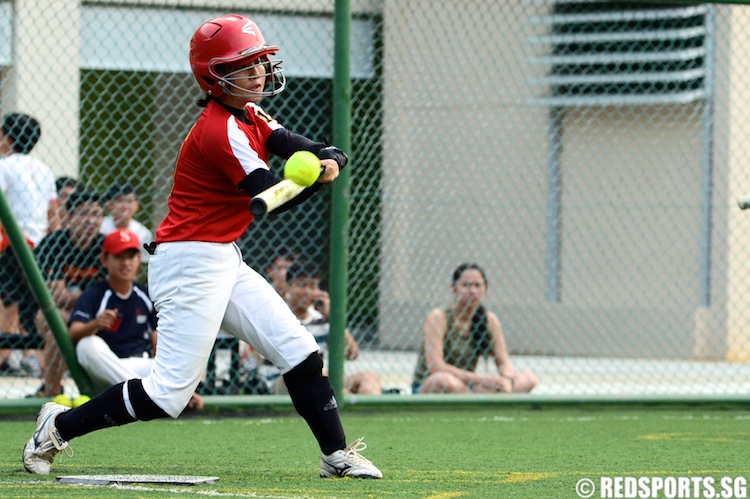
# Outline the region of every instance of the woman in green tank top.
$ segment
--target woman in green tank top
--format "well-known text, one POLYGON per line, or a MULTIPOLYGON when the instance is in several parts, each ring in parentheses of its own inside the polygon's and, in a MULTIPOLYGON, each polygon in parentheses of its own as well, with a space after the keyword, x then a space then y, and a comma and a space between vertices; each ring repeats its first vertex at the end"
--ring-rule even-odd
POLYGON ((429 314, 423 326, 424 340, 420 349, 413 385, 413 393, 512 393, 530 392, 537 384, 537 376, 531 371, 515 371, 508 353, 500 321, 495 313, 487 310, 482 303, 487 289, 487 280, 483 269, 474 263, 466 263, 457 267, 453 273, 451 288, 454 298, 450 306, 443 308, 435 308, 429 314), (499 374, 478 374, 476 370, 479 359, 484 356, 493 358, 499 374))

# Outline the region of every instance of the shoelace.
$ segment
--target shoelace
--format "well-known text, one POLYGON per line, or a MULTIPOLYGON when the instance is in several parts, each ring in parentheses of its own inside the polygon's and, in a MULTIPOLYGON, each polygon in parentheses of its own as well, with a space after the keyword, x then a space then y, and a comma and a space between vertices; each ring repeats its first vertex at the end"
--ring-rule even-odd
POLYGON ((56 429, 51 430, 50 439, 42 444, 37 451, 37 455, 48 462, 52 463, 56 455, 61 451, 67 456, 71 458, 74 457, 74 452, 67 442, 62 439, 56 429))
POLYGON ((70 446, 67 441, 63 440, 60 435, 56 428, 54 428, 51 433, 50 437, 53 444, 58 451, 63 451, 63 454, 67 456, 72 458, 74 455, 74 451, 70 446))
POLYGON ((73 449, 67 446, 59 450, 50 440, 41 445, 36 453, 39 457, 50 463, 52 463, 56 455, 61 451, 69 457, 73 457, 74 455, 73 449))
POLYGON ((373 463, 358 453, 366 449, 367 445, 363 441, 364 437, 360 437, 344 450, 345 453, 356 461, 363 463, 371 464, 373 463))

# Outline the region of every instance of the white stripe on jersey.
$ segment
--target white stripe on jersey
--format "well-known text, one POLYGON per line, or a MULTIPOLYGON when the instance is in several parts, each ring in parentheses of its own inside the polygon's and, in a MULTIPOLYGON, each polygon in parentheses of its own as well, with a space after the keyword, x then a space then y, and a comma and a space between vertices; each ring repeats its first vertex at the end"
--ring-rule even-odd
MULTIPOLYGON (((138 286, 133 285, 132 290, 136 293, 143 303, 147 307, 149 315, 153 308, 153 304, 149 296, 142 290, 138 286)), ((113 294, 112 288, 107 288, 104 293, 100 302, 97 312, 96 317, 103 313, 106 309, 110 298, 113 294)), ((127 300, 130 295, 120 298, 127 300)))
POLYGON ((105 291, 99 304, 99 307, 96 314, 96 317, 99 317, 106 309, 106 307, 108 303, 109 298, 111 297, 113 293, 111 289, 107 288, 105 291))
POLYGON ((149 314, 153 309, 153 304, 149 296, 143 291, 138 287, 134 285, 133 289, 135 292, 141 299, 147 307, 149 314))
POLYGON ((230 146, 234 155, 241 165, 246 175, 259 169, 269 170, 268 165, 260 158, 255 150, 251 146, 247 137, 239 127, 236 118, 231 114, 227 123, 227 131, 230 146))

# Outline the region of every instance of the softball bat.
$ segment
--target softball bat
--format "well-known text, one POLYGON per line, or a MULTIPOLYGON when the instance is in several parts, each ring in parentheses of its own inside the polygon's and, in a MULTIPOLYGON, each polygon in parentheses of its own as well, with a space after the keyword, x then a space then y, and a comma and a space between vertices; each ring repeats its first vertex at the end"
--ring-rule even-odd
POLYGON ((305 188, 304 186, 297 184, 289 179, 285 179, 258 194, 252 198, 249 207, 251 213, 258 218, 273 211, 282 205, 300 194, 305 188))

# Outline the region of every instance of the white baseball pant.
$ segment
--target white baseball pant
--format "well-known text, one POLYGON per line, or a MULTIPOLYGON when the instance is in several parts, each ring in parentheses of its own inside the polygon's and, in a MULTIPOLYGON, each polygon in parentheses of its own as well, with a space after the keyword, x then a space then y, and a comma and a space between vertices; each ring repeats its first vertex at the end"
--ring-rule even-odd
POLYGON ((143 379, 144 390, 154 402, 168 414, 176 418, 186 406, 200 381, 219 329, 250 344, 285 374, 319 349, 315 340, 291 311, 284 300, 265 279, 246 264, 236 243, 187 242, 160 243, 149 261, 149 292, 158 313, 158 338, 156 355, 151 373, 143 379))
POLYGON ((76 353, 79 364, 83 367, 97 385, 104 388, 130 379, 146 377, 150 372, 153 364, 153 359, 148 357, 137 357, 119 358, 102 338, 96 335, 92 335, 82 338, 76 345, 76 353))

